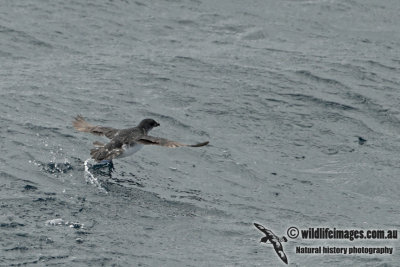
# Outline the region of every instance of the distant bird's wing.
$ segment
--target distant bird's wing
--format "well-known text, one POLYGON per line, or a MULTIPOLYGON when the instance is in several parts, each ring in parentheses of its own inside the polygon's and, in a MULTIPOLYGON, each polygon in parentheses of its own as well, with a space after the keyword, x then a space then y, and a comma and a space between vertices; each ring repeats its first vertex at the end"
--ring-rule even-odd
POLYGON ((108 150, 103 147, 99 148, 98 146, 97 148, 91 149, 90 153, 93 159, 99 162, 103 160, 111 160, 121 155, 124 151, 123 149, 118 149, 108 150))
POLYGON ((98 141, 94 141, 96 142, 93 142, 93 145, 96 147, 103 147, 106 145, 103 143, 98 141))
POLYGON ((110 139, 112 139, 116 134, 119 130, 114 128, 109 127, 95 126, 90 124, 80 115, 78 115, 72 123, 75 129, 82 132, 86 132, 94 134, 94 135, 103 136, 103 135, 110 139))
POLYGON ((107 144, 103 144, 99 142, 94 142, 95 148, 91 149, 90 153, 93 159, 97 161, 107 160, 111 160, 121 155, 124 151, 123 146, 122 148, 122 143, 117 140, 112 140, 107 144))
POLYGON ((286 255, 283 250, 283 248, 279 241, 277 243, 273 243, 274 248, 276 252, 282 261, 286 263, 287 264, 288 264, 288 260, 286 255))
POLYGON ((172 148, 185 146, 188 147, 199 147, 207 145, 209 143, 208 141, 196 144, 190 145, 181 143, 163 138, 148 136, 141 136, 141 137, 135 140, 135 142, 146 145, 156 145, 168 147, 172 148))
POLYGON ((263 226, 257 223, 254 223, 255 227, 264 233, 267 234, 267 230, 269 229, 267 229, 263 226))

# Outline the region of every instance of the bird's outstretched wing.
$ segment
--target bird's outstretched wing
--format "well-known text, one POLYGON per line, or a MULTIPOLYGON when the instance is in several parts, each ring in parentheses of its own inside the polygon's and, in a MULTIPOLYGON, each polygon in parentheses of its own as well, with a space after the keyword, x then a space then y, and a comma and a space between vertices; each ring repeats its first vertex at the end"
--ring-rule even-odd
POLYGON ((287 264, 288 264, 288 260, 286 255, 283 250, 283 248, 279 241, 278 240, 279 244, 275 243, 273 243, 274 248, 276 252, 282 261, 286 263, 287 264))
MULTIPOLYGON (((283 250, 282 244, 280 243, 281 239, 275 238, 271 240, 269 240, 273 246, 274 248, 274 249, 282 261, 288 264, 288 260, 286 255, 283 250)), ((274 234, 269 230, 267 229, 263 226, 257 223, 254 223, 255 227, 264 233, 268 236, 270 236, 274 234)), ((283 236, 282 241, 286 242, 288 240, 284 237, 283 236)))
POLYGON ((196 144, 190 145, 181 143, 163 138, 148 136, 143 136, 136 140, 135 141, 135 142, 146 145, 156 145, 168 147, 172 148, 185 146, 188 147, 199 147, 207 145, 209 143, 208 141, 196 144))
POLYGON ((72 123, 75 129, 82 132, 86 132, 94 134, 94 135, 103 136, 103 135, 110 139, 112 139, 116 134, 119 130, 114 128, 108 127, 96 126, 89 124, 81 115, 77 115, 72 123))
POLYGON ((254 223, 255 227, 264 233, 267 234, 267 229, 263 226, 257 223, 254 223))

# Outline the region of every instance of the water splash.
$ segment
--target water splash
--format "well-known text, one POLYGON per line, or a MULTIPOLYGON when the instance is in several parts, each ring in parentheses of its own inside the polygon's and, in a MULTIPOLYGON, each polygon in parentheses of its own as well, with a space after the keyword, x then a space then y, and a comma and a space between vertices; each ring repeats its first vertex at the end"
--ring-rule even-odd
POLYGON ((99 181, 90 171, 90 169, 94 164, 95 163, 93 159, 89 158, 84 161, 84 166, 85 170, 84 171, 84 175, 86 182, 90 183, 94 185, 100 189, 103 192, 107 193, 107 191, 102 187, 100 182, 99 181))
POLYGON ((60 218, 56 218, 56 219, 49 220, 45 223, 46 225, 55 226, 70 226, 68 227, 78 229, 83 228, 84 225, 80 223, 77 223, 66 221, 60 218))

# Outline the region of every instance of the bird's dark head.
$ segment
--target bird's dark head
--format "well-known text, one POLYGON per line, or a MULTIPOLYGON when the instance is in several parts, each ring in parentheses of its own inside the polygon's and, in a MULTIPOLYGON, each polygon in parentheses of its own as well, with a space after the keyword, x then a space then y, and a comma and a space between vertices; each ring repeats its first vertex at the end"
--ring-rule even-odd
POLYGON ((150 131, 152 128, 160 126, 160 124, 154 120, 152 119, 145 119, 143 120, 142 120, 138 126, 140 128, 142 128, 146 130, 146 132, 150 131))
POLYGON ((268 241, 268 237, 264 236, 266 237, 261 238, 260 242, 266 243, 268 241))

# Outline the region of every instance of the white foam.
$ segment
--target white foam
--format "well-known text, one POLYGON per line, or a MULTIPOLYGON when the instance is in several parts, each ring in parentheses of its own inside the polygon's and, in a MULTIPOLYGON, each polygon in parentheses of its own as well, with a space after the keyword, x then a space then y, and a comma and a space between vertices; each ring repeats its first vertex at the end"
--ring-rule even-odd
POLYGON ((102 191, 106 193, 108 192, 101 186, 101 185, 97 178, 89 171, 89 167, 88 164, 89 162, 94 163, 95 163, 93 159, 90 158, 84 161, 84 169, 85 167, 84 175, 86 182, 88 182, 94 185, 100 189, 102 191))

